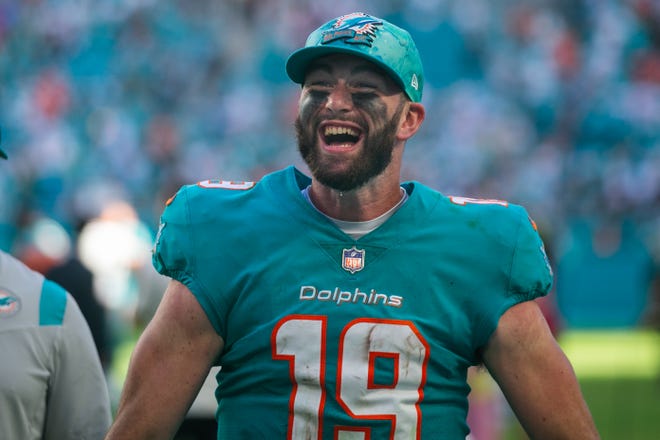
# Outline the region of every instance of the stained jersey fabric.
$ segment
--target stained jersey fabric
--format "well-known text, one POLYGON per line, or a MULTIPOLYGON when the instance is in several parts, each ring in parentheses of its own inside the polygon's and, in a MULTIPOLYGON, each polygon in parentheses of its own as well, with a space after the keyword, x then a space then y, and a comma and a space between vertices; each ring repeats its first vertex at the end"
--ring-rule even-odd
POLYGON ((218 439, 243 438, 318 438, 334 439, 341 433, 368 433, 374 438, 465 438, 469 431, 466 421, 468 387, 466 383, 467 367, 480 363, 479 352, 494 331, 501 315, 511 306, 546 294, 552 285, 552 274, 538 233, 523 207, 507 203, 447 197, 417 182, 403 183, 410 199, 379 228, 355 241, 309 204, 300 192, 311 180, 294 167, 268 174, 256 184, 209 181, 182 187, 163 211, 152 262, 158 271, 187 285, 226 344, 218 360, 218 439))
POLYGON ((111 421, 110 402, 105 378, 90 330, 78 306, 70 294, 54 282, 47 280, 40 274, 29 269, 8 254, 0 251, 0 352, 3 356, 0 365, 0 439, 39 440, 102 439, 107 431, 111 421))

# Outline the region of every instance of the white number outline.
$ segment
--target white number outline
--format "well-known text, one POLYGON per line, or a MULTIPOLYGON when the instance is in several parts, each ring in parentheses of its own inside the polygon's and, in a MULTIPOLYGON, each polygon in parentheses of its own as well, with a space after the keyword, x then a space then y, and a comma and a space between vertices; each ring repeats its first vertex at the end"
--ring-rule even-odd
POLYGON ((198 186, 203 188, 210 189, 219 189, 242 190, 247 190, 252 188, 255 186, 255 182, 249 181, 232 181, 213 179, 208 179, 197 183, 198 186))
POLYGON ((483 199, 466 197, 454 196, 450 196, 450 201, 457 205, 464 206, 467 204, 495 205, 499 205, 504 207, 508 207, 509 203, 505 200, 493 199, 483 199))

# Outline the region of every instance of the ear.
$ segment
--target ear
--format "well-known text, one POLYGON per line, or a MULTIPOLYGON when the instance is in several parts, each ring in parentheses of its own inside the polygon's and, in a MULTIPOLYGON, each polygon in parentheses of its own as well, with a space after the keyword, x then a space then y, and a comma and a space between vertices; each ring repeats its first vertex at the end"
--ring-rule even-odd
POLYGON ((397 139, 405 141, 412 137, 419 129, 425 117, 425 107, 420 103, 410 102, 406 104, 408 108, 402 116, 401 124, 397 133, 397 139))

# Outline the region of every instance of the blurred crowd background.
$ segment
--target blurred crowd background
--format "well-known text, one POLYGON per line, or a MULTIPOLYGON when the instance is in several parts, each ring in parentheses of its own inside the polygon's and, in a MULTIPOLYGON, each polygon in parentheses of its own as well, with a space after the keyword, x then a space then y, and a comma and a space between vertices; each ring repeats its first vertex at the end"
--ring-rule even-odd
POLYGON ((165 283, 150 267, 150 250, 164 202, 180 185, 206 179, 257 180, 265 173, 292 163, 306 170, 298 157, 293 130, 299 87, 285 77, 284 60, 321 22, 356 9, 385 18, 408 29, 416 40, 425 64, 427 119, 420 133, 407 146, 404 178, 422 181, 448 195, 504 199, 526 206, 542 232, 557 277, 547 311, 554 328, 660 328, 660 1, 654 0, 382 0, 316 2, 309 0, 167 0, 0 0, 0 123, 3 147, 10 157, 0 172, 0 245, 44 273, 63 273, 62 284, 73 277, 66 274, 90 272, 98 313, 108 312, 108 322, 99 326, 110 346, 104 355, 108 364, 122 340, 147 322, 165 283))

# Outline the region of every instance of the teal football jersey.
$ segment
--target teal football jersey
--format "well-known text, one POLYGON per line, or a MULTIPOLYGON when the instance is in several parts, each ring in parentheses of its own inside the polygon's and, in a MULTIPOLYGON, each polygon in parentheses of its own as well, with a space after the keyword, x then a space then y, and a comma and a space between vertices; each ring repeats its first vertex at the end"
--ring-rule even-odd
POLYGON ((466 421, 469 387, 466 382, 467 368, 480 362, 479 350, 487 343, 501 316, 510 306, 547 294, 553 279, 540 237, 523 207, 503 202, 447 197, 417 182, 402 183, 410 199, 380 227, 355 241, 309 204, 300 191, 311 183, 309 177, 292 167, 268 175, 255 184, 207 181, 181 188, 163 212, 153 258, 156 270, 185 284, 197 298, 226 347, 217 360, 218 439, 254 438, 325 439, 409 438, 464 439, 469 431, 466 421))

